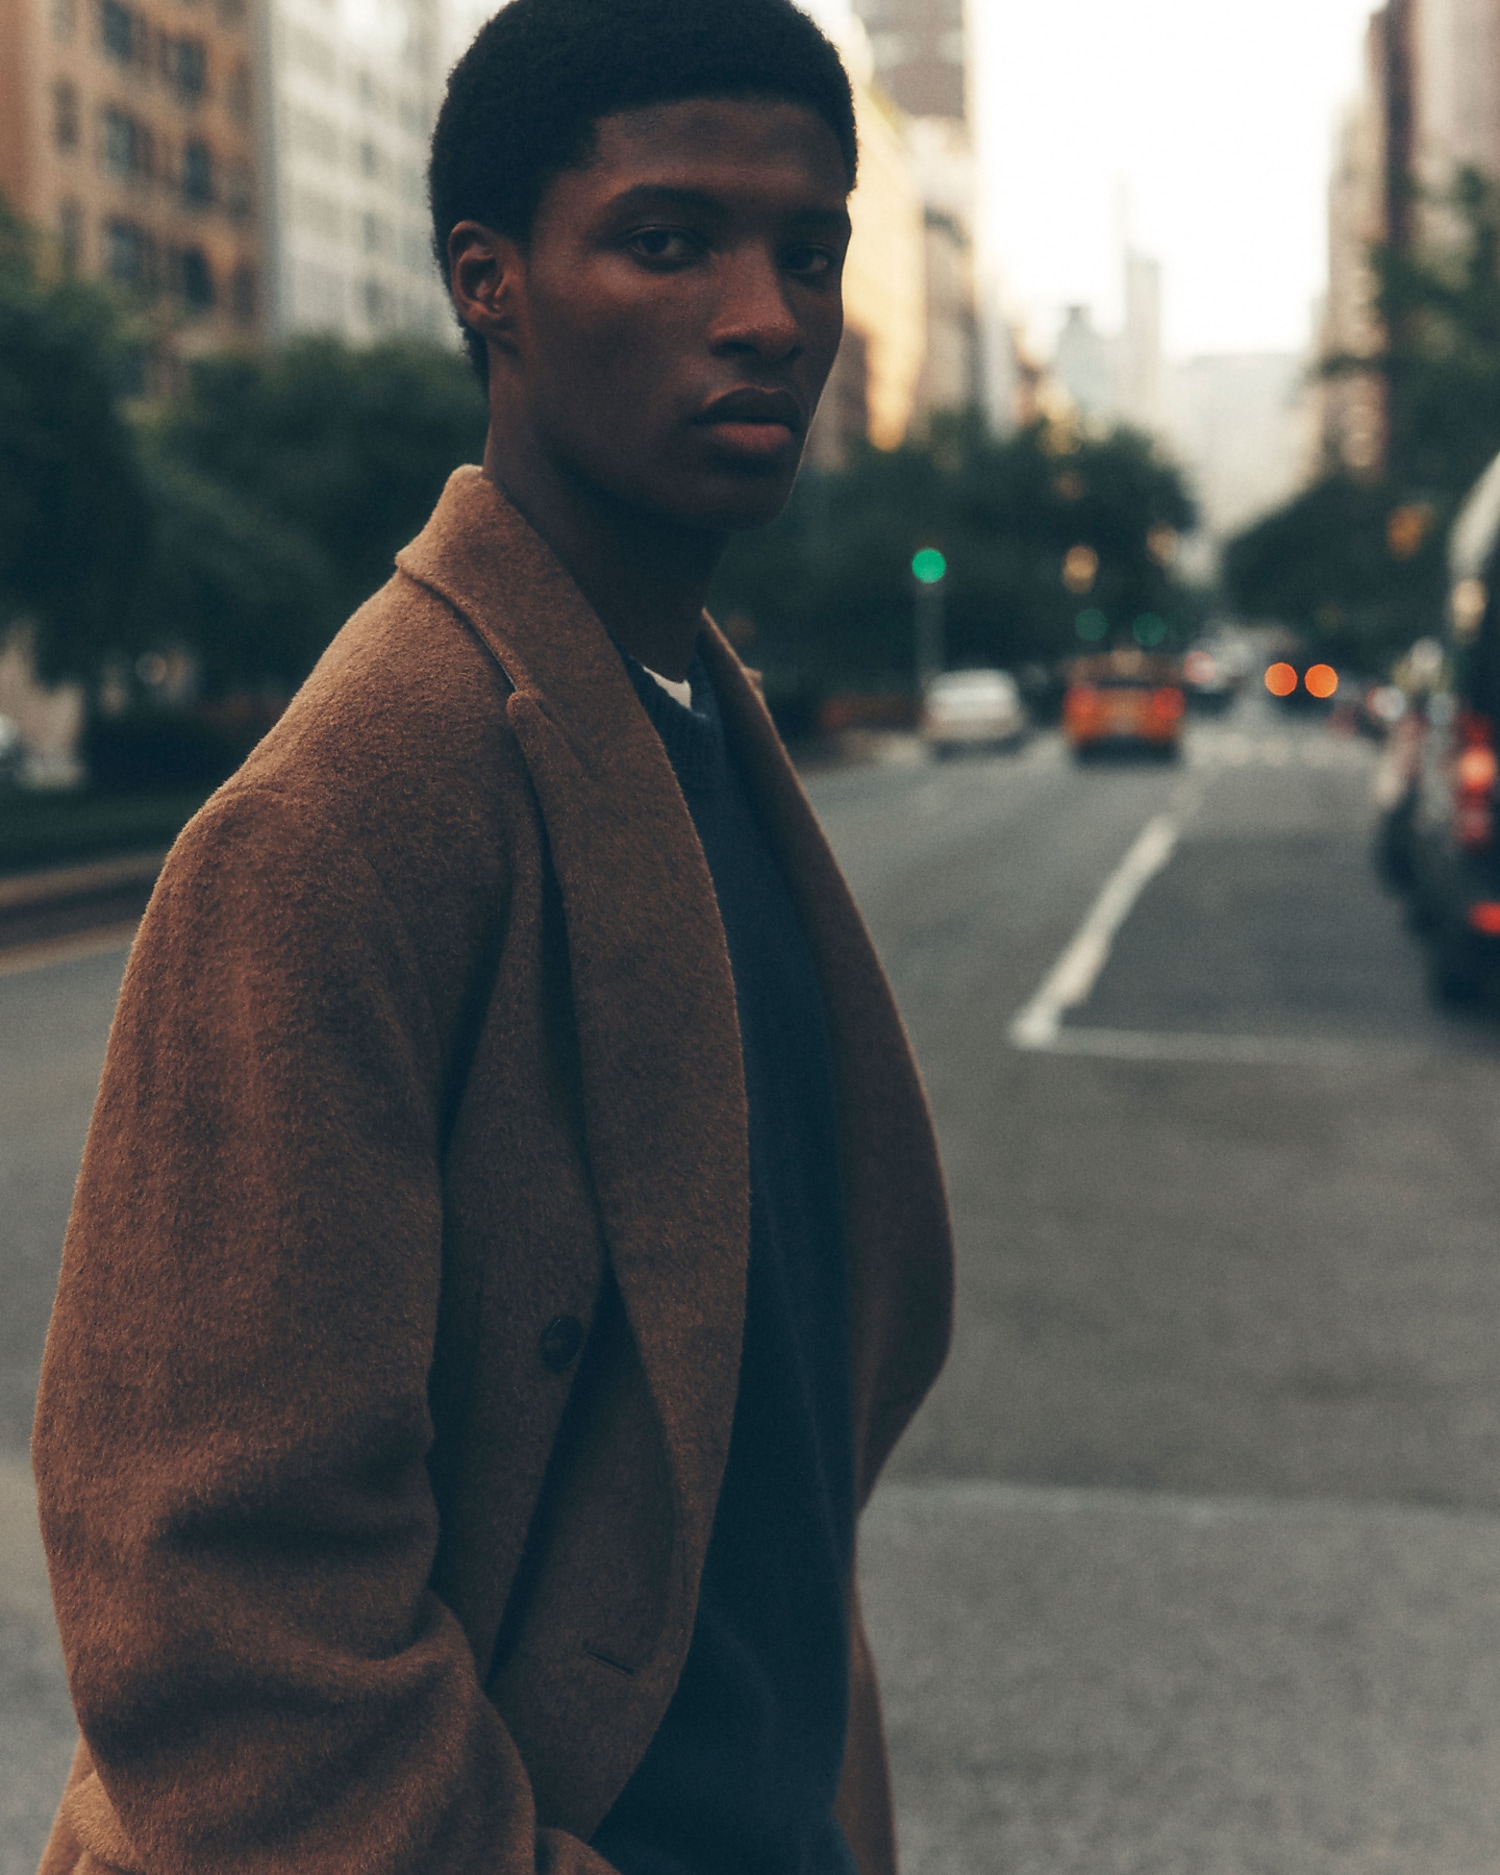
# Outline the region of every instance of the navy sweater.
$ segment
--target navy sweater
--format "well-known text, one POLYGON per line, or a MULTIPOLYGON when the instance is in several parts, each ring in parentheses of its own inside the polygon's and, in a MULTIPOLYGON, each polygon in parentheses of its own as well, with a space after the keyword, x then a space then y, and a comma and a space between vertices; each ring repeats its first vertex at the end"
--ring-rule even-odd
POLYGON ((645 1759, 592 1841, 626 1875, 855 1875, 852 1857, 832 1814, 847 1726, 847 1599, 854 1526, 844 1239, 832 1066, 821 992, 797 915, 725 744, 710 680, 700 662, 692 670, 693 707, 682 707, 627 659, 639 695, 671 758, 709 865, 728 945, 736 992, 749 1112, 751 1234, 742 1367, 726 1472, 703 1574, 697 1621, 680 1685, 645 1759))

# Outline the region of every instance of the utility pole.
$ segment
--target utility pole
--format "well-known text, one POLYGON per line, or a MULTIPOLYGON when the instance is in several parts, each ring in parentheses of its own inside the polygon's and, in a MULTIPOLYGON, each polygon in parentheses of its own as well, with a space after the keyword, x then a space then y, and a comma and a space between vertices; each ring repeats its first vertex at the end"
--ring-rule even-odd
POLYGON ((948 568, 945 556, 938 549, 926 548, 916 553, 910 565, 915 584, 914 615, 915 671, 919 696, 924 694, 931 681, 943 671, 946 661, 945 632, 945 584, 948 568))

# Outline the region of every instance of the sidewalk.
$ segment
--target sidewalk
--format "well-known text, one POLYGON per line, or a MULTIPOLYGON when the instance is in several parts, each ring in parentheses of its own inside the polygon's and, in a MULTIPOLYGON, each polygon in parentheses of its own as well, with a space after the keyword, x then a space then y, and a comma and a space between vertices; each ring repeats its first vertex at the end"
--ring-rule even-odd
POLYGON ((103 948, 126 947, 145 907, 166 854, 164 849, 122 854, 87 863, 0 875, 0 976, 103 948))

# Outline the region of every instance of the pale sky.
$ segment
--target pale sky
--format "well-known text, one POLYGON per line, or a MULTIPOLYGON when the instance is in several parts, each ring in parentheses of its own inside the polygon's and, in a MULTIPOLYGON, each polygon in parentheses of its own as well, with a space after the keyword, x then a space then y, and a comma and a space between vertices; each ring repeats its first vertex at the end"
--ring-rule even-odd
POLYGON ((1135 244, 1164 262, 1167 350, 1177 356, 1220 351, 1300 349, 1308 340, 1310 307, 1325 283, 1326 185, 1337 113, 1358 83, 1363 30, 1375 0, 969 0, 977 80, 984 233, 1011 306, 1045 342, 1067 302, 1087 301, 1107 328, 1119 319, 1121 212, 1128 212, 1135 244))

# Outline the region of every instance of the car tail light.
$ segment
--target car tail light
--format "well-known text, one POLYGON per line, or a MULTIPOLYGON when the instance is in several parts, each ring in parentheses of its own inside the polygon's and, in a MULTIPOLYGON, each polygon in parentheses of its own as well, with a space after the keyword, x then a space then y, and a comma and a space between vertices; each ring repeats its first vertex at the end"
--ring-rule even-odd
POLYGON ((1490 844, 1494 830, 1495 788, 1500 771, 1488 719, 1465 712, 1459 719, 1455 729, 1460 748, 1454 763, 1454 838, 1466 849, 1477 850, 1490 844))
POLYGON ((1182 692, 1176 688, 1164 687, 1155 691, 1151 698, 1151 707, 1154 713, 1173 722, 1182 715, 1185 707, 1185 702, 1182 692))
POLYGON ((1473 930, 1483 935, 1493 937, 1500 937, 1500 903, 1482 902, 1471 905, 1468 912, 1468 922, 1473 930))

